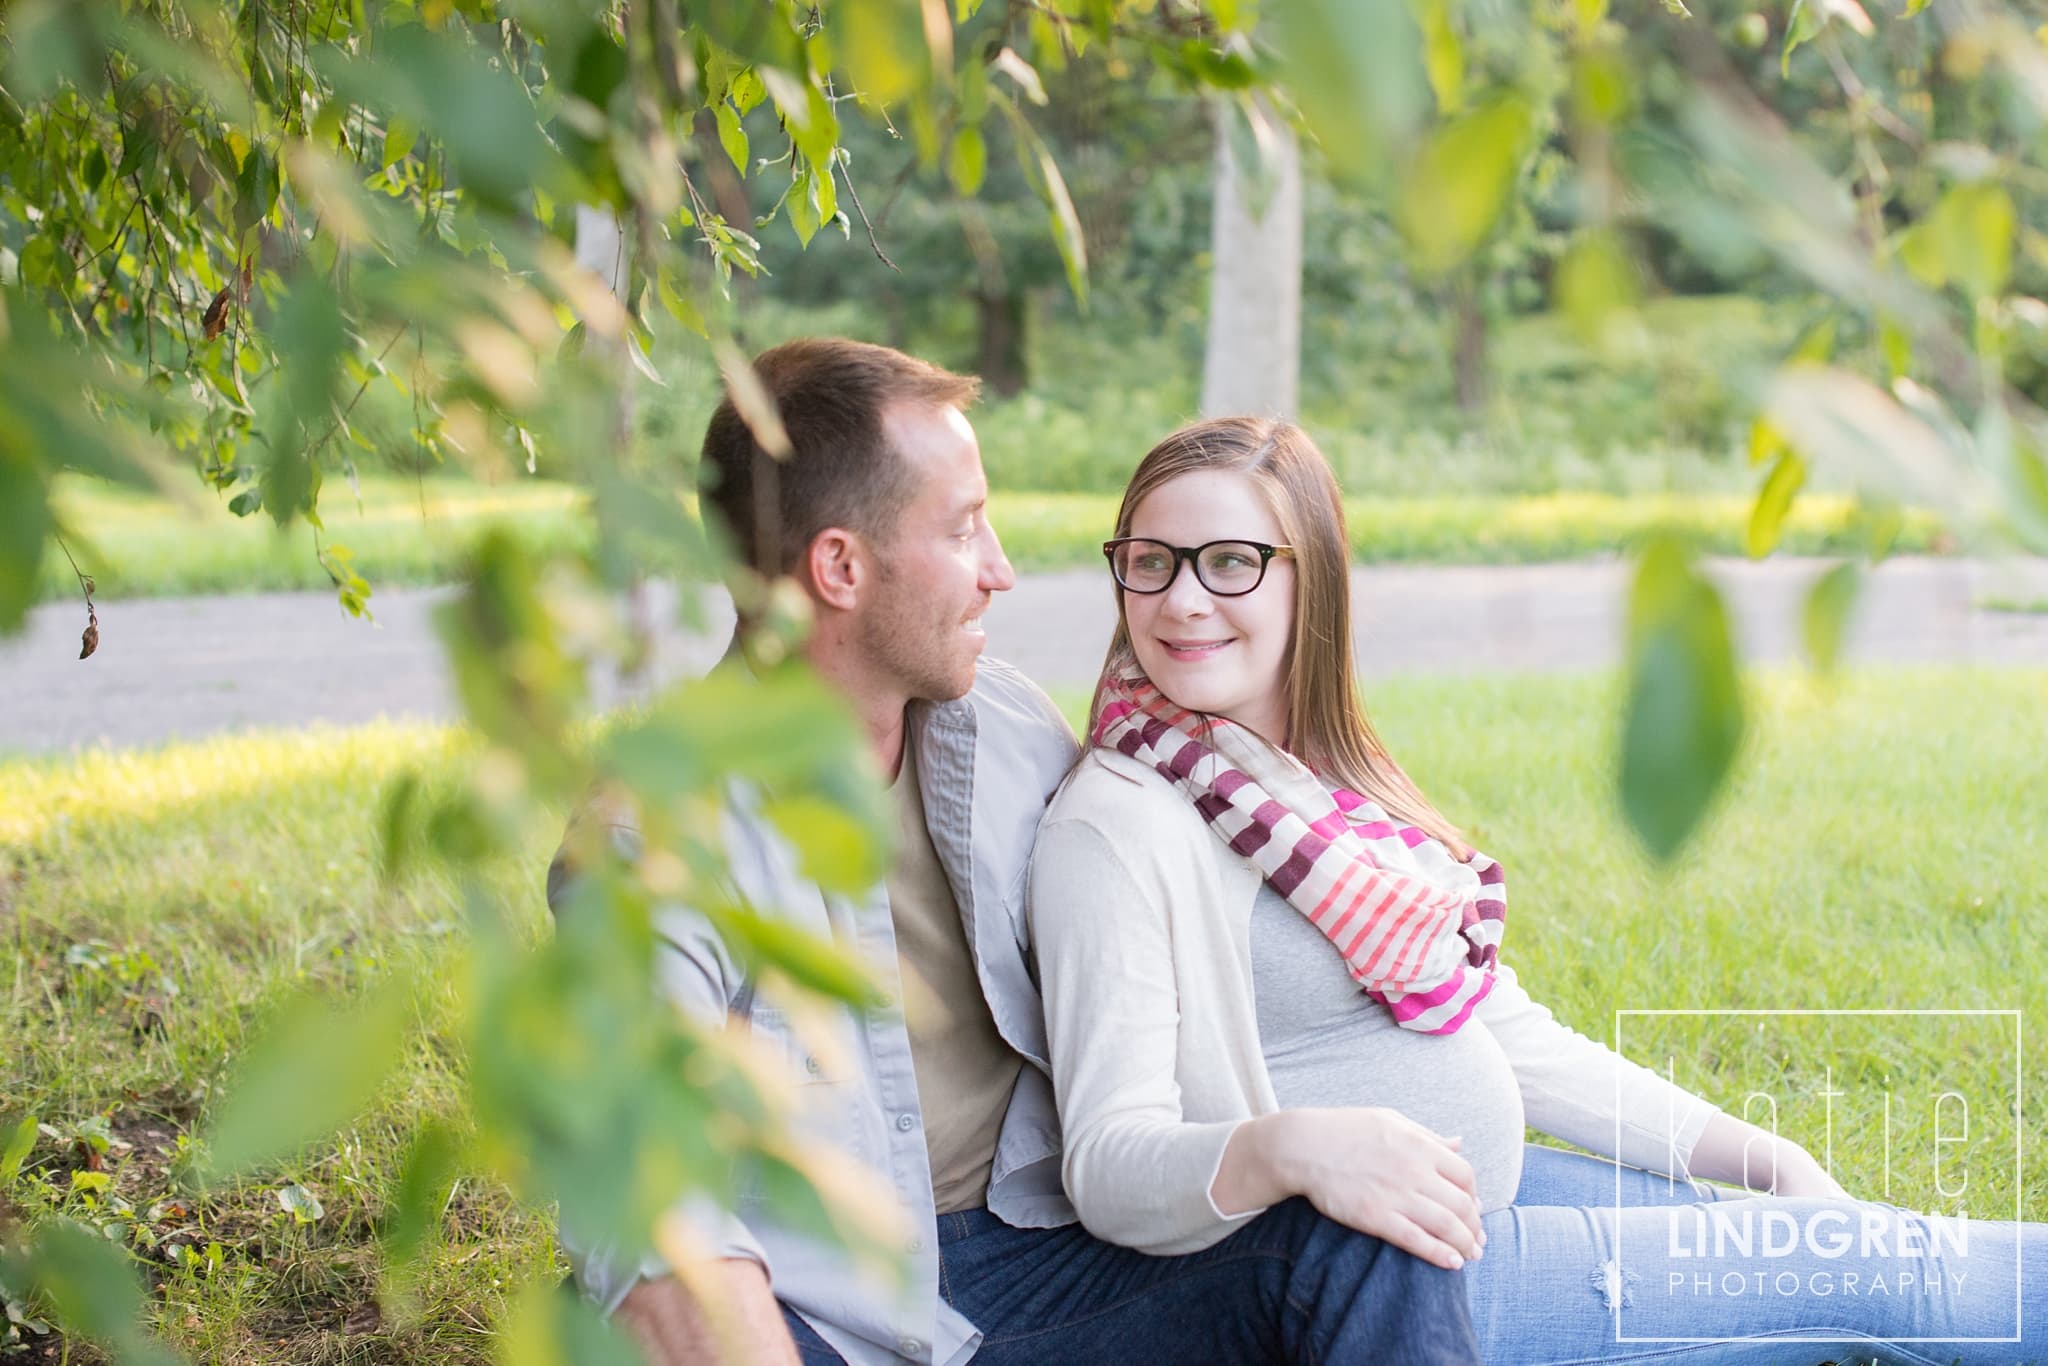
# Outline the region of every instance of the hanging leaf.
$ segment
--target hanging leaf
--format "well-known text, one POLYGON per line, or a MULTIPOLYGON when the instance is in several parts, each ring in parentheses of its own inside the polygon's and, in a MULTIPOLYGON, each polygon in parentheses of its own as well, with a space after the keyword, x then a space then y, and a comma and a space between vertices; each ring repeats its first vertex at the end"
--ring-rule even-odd
POLYGON ((1744 730, 1743 707, 1727 613, 1718 590, 1698 573, 1683 543, 1663 535, 1646 547, 1632 589, 1629 617, 1629 691, 1622 742, 1619 791, 1626 819, 1654 860, 1668 864, 1704 817, 1733 764, 1744 730))
POLYGON ((986 144, 979 127, 969 125, 961 127, 956 133, 949 150, 947 169, 949 178, 961 195, 970 197, 978 193, 983 183, 986 170, 986 144))
POLYGON ((1815 580, 1806 597, 1802 613, 1803 635, 1807 654, 1812 667, 1823 675, 1831 674, 1837 666, 1849 619, 1861 587, 1861 572, 1855 561, 1845 561, 1832 567, 1815 580))
POLYGON ((202 314, 202 335, 204 340, 213 341, 226 330, 232 290, 224 285, 213 297, 202 314))
POLYGON ((747 176, 750 162, 750 146, 740 115, 731 104, 722 102, 715 107, 714 114, 719 139, 722 147, 740 176, 747 176))
POLYGON ((1751 558, 1762 559, 1777 547, 1783 524, 1806 477, 1805 462, 1795 453, 1787 449, 1781 452, 1754 503, 1745 535, 1745 551, 1751 558))
POLYGON ((1419 268, 1431 274, 1443 274, 1467 259, 1489 235, 1501 214, 1524 161, 1531 125, 1529 104, 1517 96, 1505 96, 1449 121, 1434 133, 1406 171, 1397 216, 1419 268))
POLYGON ((238 1175, 333 1132, 364 1109, 399 1062, 402 1042, 413 1015, 408 982, 393 978, 357 1004, 342 1005, 324 994, 301 995, 274 1018, 241 1060, 208 1126, 204 1174, 213 1181, 238 1175))

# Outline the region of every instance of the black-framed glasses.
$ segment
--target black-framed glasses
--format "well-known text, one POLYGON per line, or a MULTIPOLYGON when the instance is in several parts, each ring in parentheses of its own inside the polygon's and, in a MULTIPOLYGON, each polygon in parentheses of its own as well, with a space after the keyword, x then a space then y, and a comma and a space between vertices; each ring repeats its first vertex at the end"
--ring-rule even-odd
POLYGON ((1128 592, 1149 595, 1167 591, 1177 576, 1183 561, 1193 566, 1198 581, 1211 595, 1229 597, 1247 595, 1259 586, 1273 557, 1293 555, 1293 548, 1240 539, 1212 541, 1196 547, 1182 547, 1154 539, 1126 537, 1104 542, 1103 549, 1117 583, 1128 592))

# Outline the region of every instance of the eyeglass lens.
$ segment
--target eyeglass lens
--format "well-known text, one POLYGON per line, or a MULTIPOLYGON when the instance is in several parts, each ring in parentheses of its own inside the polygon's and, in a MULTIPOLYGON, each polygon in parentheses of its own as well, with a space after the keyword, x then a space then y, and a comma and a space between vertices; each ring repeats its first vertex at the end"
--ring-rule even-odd
MULTIPOLYGON (((1266 563, 1256 543, 1223 540, 1203 546, 1194 558, 1198 578, 1205 589, 1219 595, 1235 595, 1251 591, 1262 579, 1266 563)), ((1117 546, 1113 563, 1119 582, 1129 590, 1143 593, 1161 591, 1170 584, 1181 560, 1175 547, 1161 541, 1135 540, 1117 546)))

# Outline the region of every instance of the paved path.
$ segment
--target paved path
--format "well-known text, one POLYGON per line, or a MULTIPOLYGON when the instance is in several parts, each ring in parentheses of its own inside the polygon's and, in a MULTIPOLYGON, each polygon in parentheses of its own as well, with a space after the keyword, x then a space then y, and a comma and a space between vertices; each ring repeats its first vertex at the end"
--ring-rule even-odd
MULTIPOLYGON (((431 623, 431 611, 449 589, 379 591, 375 627, 345 618, 328 593, 120 601, 100 608, 102 644, 92 660, 75 659, 83 612, 69 603, 37 608, 24 634, 0 643, 0 754, 63 750, 100 741, 125 747, 256 726, 287 726, 317 720, 348 724, 385 716, 446 719, 456 708, 431 623)), ((1605 561, 1516 567, 1374 567, 1354 574, 1359 659, 1365 676, 1592 670, 1618 660, 1628 566, 1605 561)), ((1986 611, 1975 605, 1985 598, 2048 599, 2048 560, 1996 564, 1948 559, 1901 559, 1875 571, 1851 629, 1850 655, 1865 661, 2048 665, 2048 615, 1986 611)), ((1051 688, 1086 687, 1098 669, 1114 616, 1104 573, 1080 570, 1029 576, 989 612, 990 648, 1051 688)), ((1718 561, 1711 570, 1730 595, 1747 659, 1768 663, 1797 658, 1801 595, 1825 564, 1814 560, 1718 561)), ((730 624, 729 610, 718 607, 708 635, 663 634, 654 677, 671 677, 707 668, 730 624)), ((668 620, 674 596, 650 593, 657 620, 668 620)), ((608 681, 599 699, 614 700, 626 691, 608 681)))

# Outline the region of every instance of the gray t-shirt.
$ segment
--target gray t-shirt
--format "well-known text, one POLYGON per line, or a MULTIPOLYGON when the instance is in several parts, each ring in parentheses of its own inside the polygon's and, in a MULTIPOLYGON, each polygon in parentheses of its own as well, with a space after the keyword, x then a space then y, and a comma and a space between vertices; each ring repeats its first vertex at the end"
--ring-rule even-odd
POLYGON ((1523 1157, 1524 1121, 1520 1092, 1505 1054, 1484 1024, 1474 1017, 1449 1035, 1427 1035, 1398 1027, 1389 1011, 1364 993, 1327 937, 1267 884, 1262 886, 1252 911, 1250 945, 1256 1014, 1261 1050, 1277 1100, 1282 1107, 1378 1106, 1393 1109, 1440 1135, 1461 1137, 1461 1152, 1474 1168, 1483 1213, 1510 1205, 1518 1187, 1523 1157))

